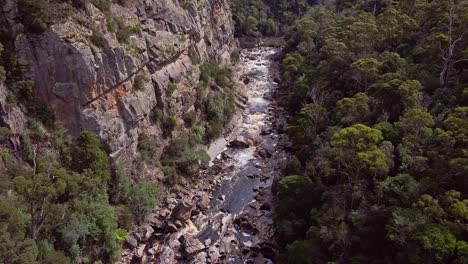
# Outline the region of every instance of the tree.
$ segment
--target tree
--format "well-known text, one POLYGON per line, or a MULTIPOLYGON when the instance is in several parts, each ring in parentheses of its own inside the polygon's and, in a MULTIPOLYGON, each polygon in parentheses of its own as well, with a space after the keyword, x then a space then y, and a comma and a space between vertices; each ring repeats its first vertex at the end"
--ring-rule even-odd
POLYGON ((37 240, 43 228, 47 226, 50 228, 61 224, 65 217, 66 204, 61 198, 66 192, 68 178, 70 177, 64 169, 56 166, 50 159, 44 159, 38 163, 38 168, 37 170, 15 178, 15 190, 21 197, 28 206, 31 219, 30 230, 30 238, 37 240), (53 222, 49 220, 54 219, 53 222))
POLYGON ((358 83, 363 86, 365 92, 368 90, 369 84, 376 80, 378 76, 379 71, 379 67, 382 66, 380 62, 373 58, 362 58, 351 64, 351 68, 356 72, 355 78, 356 78, 358 83))
POLYGON ((92 172, 95 178, 99 181, 103 182, 107 182, 110 178, 108 159, 107 154, 101 149, 99 140, 97 139, 95 135, 88 131, 81 132, 76 141, 76 145, 73 149, 72 154, 72 167, 76 172, 82 173, 88 170, 92 172))
POLYGON ((368 103, 369 99, 367 95, 363 93, 357 93, 351 98, 344 98, 340 100, 336 103, 335 112, 337 117, 341 124, 350 125, 358 123, 365 122, 369 113, 369 107, 368 103))
POLYGON ((396 127, 400 130, 400 133, 403 137, 402 141, 398 146, 401 161, 400 170, 404 171, 416 176, 428 169, 428 159, 425 154, 425 149, 424 147, 433 135, 433 131, 431 127, 434 125, 434 121, 431 115, 423 108, 418 107, 408 109, 400 120, 401 121, 395 123, 396 127))
POLYGON ((402 39, 406 37, 411 36, 412 31, 417 28, 417 22, 413 18, 402 12, 394 8, 388 8, 381 14, 377 16, 376 21, 377 26, 380 40, 388 46, 389 45, 395 49, 402 43, 402 39))
POLYGON ((120 203, 124 203, 128 199, 128 195, 130 187, 130 181, 128 173, 125 168, 120 165, 118 165, 116 169, 115 174, 111 181, 109 190, 110 200, 111 202, 116 204, 120 203))
POLYGON ((327 114, 326 109, 319 105, 313 104, 308 104, 302 108, 298 116, 298 122, 302 129, 304 134, 311 139, 314 140, 317 134, 326 126, 327 118, 327 114))
POLYGON ((341 167, 341 172, 351 180, 359 177, 366 172, 372 175, 384 173, 388 170, 388 166, 385 161, 385 154, 378 148, 378 144, 383 140, 382 134, 379 130, 371 128, 361 124, 357 124, 343 129, 333 135, 331 143, 334 148, 336 155, 336 159, 339 163, 341 167))
POLYGON ((430 258, 422 258, 422 261, 427 262, 445 263, 451 258, 455 255, 456 245, 456 240, 454 235, 450 232, 448 228, 438 225, 433 224, 429 224, 424 226, 418 233, 415 237, 415 239, 421 247, 430 258))
POLYGON ((89 257, 91 262, 99 260, 108 263, 114 261, 118 255, 120 247, 120 243, 118 235, 117 216, 112 207, 109 206, 107 202, 101 199, 89 197, 77 200, 73 205, 73 213, 70 217, 70 220, 58 230, 60 235, 58 237, 60 244, 64 251, 75 259, 80 256, 81 252, 86 252, 85 256, 89 257))

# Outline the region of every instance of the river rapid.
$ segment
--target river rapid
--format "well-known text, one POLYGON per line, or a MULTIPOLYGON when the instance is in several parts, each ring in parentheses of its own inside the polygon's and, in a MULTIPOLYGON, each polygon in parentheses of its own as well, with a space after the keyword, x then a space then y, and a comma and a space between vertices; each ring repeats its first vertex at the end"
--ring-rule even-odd
POLYGON ((273 227, 273 191, 275 183, 286 163, 289 142, 284 134, 286 111, 278 98, 284 96, 278 89, 278 74, 277 63, 273 60, 279 50, 272 48, 256 48, 242 51, 236 74, 242 92, 236 97, 240 110, 230 132, 225 136, 212 143, 208 151, 213 160, 208 169, 203 172, 198 184, 176 187, 168 194, 154 213, 150 215, 150 224, 140 227, 133 235, 136 241, 126 241, 128 246, 122 254, 120 263, 274 263, 277 256, 273 227))

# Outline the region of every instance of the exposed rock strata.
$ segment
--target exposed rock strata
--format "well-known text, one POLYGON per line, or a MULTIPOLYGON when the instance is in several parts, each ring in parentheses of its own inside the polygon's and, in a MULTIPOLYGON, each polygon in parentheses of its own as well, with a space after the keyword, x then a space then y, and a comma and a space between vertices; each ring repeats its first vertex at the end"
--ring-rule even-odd
MULTIPOLYGON (((22 33, 19 15, 12 0, 5 0, 0 18, 2 24, 11 28, 17 33, 14 43, 17 53, 30 64, 27 75, 35 82, 34 93, 35 97, 47 103, 72 134, 84 129, 92 131, 102 139, 112 159, 130 162, 136 155, 138 135, 142 133, 159 137, 163 143, 161 124, 151 118, 154 109, 160 109, 165 116, 173 116, 180 119, 185 112, 194 109, 195 87, 200 75, 199 64, 209 60, 216 60, 222 63, 229 63, 231 50, 233 46, 233 25, 228 0, 207 0, 185 1, 163 0, 143 0, 125 1, 124 6, 113 3, 111 9, 112 17, 121 19, 127 24, 139 29, 139 32, 131 35, 126 43, 119 42, 115 34, 108 30, 109 17, 88 2, 84 8, 73 10, 68 16, 57 18, 49 30, 40 34, 22 33), (135 91, 133 84, 139 72, 149 73, 150 80, 141 91, 135 91), (93 43, 92 39, 93 31, 102 33, 102 44, 93 43), (178 89, 171 95, 166 94, 166 90, 169 83, 177 83, 178 89)), ((21 118, 14 109, 2 116, 5 122, 10 123, 13 129, 21 129, 21 118), (7 121, 14 117, 18 121, 7 121)), ((174 131, 183 131, 183 123, 179 123, 180 128, 174 131)), ((49 5, 52 10, 55 6, 60 4, 49 5)))

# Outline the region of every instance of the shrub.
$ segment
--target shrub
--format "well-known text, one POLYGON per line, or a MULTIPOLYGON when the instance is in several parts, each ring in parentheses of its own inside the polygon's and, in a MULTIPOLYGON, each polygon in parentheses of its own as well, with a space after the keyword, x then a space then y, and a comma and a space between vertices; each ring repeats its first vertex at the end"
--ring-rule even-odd
POLYGON ((50 16, 48 6, 46 2, 42 0, 20 0, 18 3, 18 10, 22 15, 22 20, 26 27, 27 27, 34 32, 40 33, 46 31, 48 28, 50 20, 50 16))
POLYGON ((207 140, 211 140, 218 137, 222 134, 223 130, 223 124, 220 122, 211 122, 207 125, 206 132, 206 138, 207 140))
POLYGON ((237 64, 239 62, 240 58, 240 53, 239 49, 235 48, 234 48, 231 53, 231 61, 233 64, 237 64))
POLYGON ((115 230, 115 237, 117 240, 117 241, 121 242, 125 241, 128 237, 128 233, 127 230, 120 228, 119 228, 115 230))
POLYGON ((92 173, 93 177, 102 182, 105 181, 107 182, 110 178, 109 167, 109 163, 107 153, 102 150, 100 142, 98 138, 92 133, 88 131, 83 131, 77 138, 77 142, 72 152, 72 166, 73 170, 77 172, 82 173, 86 171, 92 173))
POLYGON ((11 132, 9 128, 5 127, 0 127, 0 141, 4 141, 8 139, 11 134, 11 132))
POLYGON ((147 83, 151 80, 148 74, 145 70, 141 70, 135 77, 134 82, 133 88, 134 86, 134 90, 138 91, 142 91, 146 89, 146 87, 147 83))
POLYGON ((200 169, 208 164, 210 158, 206 151, 202 149, 198 150, 190 150, 190 149, 183 152, 180 157, 176 162, 176 167, 177 171, 186 176, 191 178, 195 178, 199 176, 200 169))
POLYGON ((152 110, 151 117, 154 122, 156 122, 160 121, 163 117, 164 114, 163 114, 162 110, 156 107, 152 110))
POLYGON ((41 125, 38 121, 33 119, 29 122, 29 126, 31 130, 32 133, 31 134, 32 139, 37 142, 43 141, 45 140, 47 136, 44 130, 41 126, 41 125))
POLYGON ((109 189, 110 201, 115 204, 125 203, 128 197, 129 190, 130 186, 130 181, 129 176, 127 171, 123 166, 119 165, 118 164, 114 175, 110 183, 109 189))
POLYGON ((167 91, 167 96, 172 96, 172 94, 176 91, 178 87, 176 83, 171 82, 168 84, 167 91))
POLYGON ((33 159, 33 148, 31 140, 28 135, 22 135, 21 138, 21 145, 22 153, 24 160, 28 161, 32 161, 33 159))
POLYGON ((157 155, 157 151, 159 147, 159 145, 155 139, 145 135, 140 135, 138 141, 138 149, 143 159, 147 161, 152 161, 157 155))
POLYGON ((98 47, 104 47, 105 38, 102 32, 95 30, 92 31, 91 39, 92 43, 98 47))
POLYGON ((205 126, 201 125, 197 125, 193 130, 191 135, 189 139, 189 143, 192 147, 193 146, 197 144, 202 143, 204 137, 206 132, 206 130, 205 126))
POLYGON ((97 8, 102 12, 106 14, 109 14, 111 11, 111 4, 112 4, 111 0, 92 0, 93 5, 97 8))
POLYGON ((164 165, 163 170, 165 177, 165 183, 171 186, 173 186, 179 183, 181 179, 180 175, 178 175, 176 170, 174 166, 165 166, 164 165))
POLYGON ((33 90, 34 82, 30 80, 25 80, 27 81, 20 81, 14 82, 11 86, 11 88, 13 92, 16 96, 18 98, 21 100, 28 100, 32 98, 32 94, 33 90))
POLYGON ((164 121, 164 127, 166 134, 170 134, 177 126, 177 119, 173 116, 168 116, 164 121))
POLYGON ((163 158, 166 160, 173 160, 180 156, 185 150, 189 148, 189 145, 188 138, 184 137, 182 137, 171 140, 164 150, 164 153, 163 158))
POLYGON ((229 69, 225 68, 221 68, 218 63, 212 62, 211 63, 207 63, 203 64, 200 68, 201 72, 200 80, 206 83, 209 83, 214 82, 218 85, 222 87, 229 87, 233 85, 230 81, 230 77, 232 74, 229 69))
POLYGON ((140 181, 130 188, 128 206, 138 222, 143 221, 148 213, 157 205, 159 196, 160 194, 160 190, 156 184, 152 183, 147 183, 140 181))
POLYGON ((131 34, 138 33, 141 31, 139 25, 135 24, 128 24, 121 18, 114 18, 115 26, 116 26, 115 31, 117 39, 120 43, 126 43, 128 40, 131 34))
POLYGON ((184 114, 183 118, 185 125, 189 127, 194 126, 197 120, 197 116, 196 112, 192 110, 184 114))
POLYGON ((230 119, 230 118, 234 112, 235 107, 233 94, 230 92, 221 92, 209 97, 206 103, 206 108, 208 116, 211 120, 217 121, 223 123, 230 119))

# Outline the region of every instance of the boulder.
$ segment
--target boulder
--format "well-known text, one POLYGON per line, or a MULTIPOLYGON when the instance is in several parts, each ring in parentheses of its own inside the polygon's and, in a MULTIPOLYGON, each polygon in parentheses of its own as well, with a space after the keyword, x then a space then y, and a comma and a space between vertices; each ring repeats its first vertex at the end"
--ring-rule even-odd
POLYGON ((177 232, 178 230, 177 226, 173 223, 171 222, 167 222, 169 223, 166 223, 164 230, 165 232, 172 233, 177 232))
POLYGON ((187 255, 194 255, 199 252, 206 248, 205 247, 204 244, 197 239, 193 237, 188 235, 183 235, 179 240, 183 247, 184 253, 187 255))
POLYGON ((141 226, 136 230, 136 235, 139 239, 140 242, 146 242, 152 235, 154 231, 154 230, 149 224, 145 224, 141 226))
POLYGON ((132 249, 137 247, 138 246, 138 242, 136 238, 132 235, 129 235, 127 239, 126 238, 126 243, 129 248, 133 248, 132 249))
POLYGON ((208 209, 210 204, 210 200, 208 194, 204 192, 200 195, 200 196, 197 201, 197 206, 200 210, 204 210, 208 209))
POLYGON ((190 218, 192 209, 193 209, 192 205, 189 204, 184 201, 181 201, 176 205, 172 211, 171 216, 172 219, 181 220, 179 221, 184 221, 190 218))
POLYGON ((159 255, 156 262, 154 263, 165 263, 170 264, 175 263, 175 255, 173 250, 169 247, 163 247, 163 248, 159 254, 159 255))

